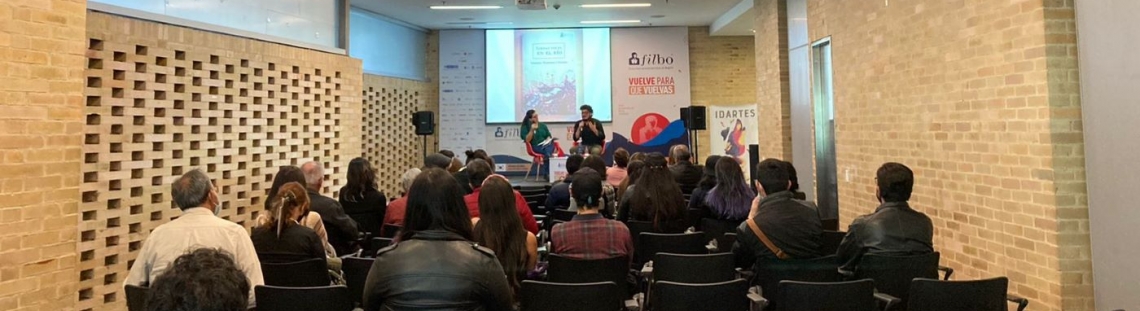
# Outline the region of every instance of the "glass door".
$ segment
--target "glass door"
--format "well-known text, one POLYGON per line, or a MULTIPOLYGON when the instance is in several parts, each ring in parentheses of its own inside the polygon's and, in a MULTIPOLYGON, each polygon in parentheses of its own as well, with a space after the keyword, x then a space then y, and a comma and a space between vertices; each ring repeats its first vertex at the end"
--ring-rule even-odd
POLYGON ((812 89, 814 120, 817 203, 821 211, 821 217, 824 221, 825 229, 835 229, 838 225, 838 182, 835 143, 835 126, 832 75, 830 37, 816 42, 812 46, 812 89))

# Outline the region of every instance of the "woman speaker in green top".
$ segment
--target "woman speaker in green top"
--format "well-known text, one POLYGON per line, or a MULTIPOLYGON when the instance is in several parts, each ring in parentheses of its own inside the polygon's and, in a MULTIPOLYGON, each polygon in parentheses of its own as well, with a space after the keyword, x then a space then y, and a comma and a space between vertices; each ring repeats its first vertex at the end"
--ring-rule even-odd
POLYGON ((543 155, 543 162, 539 174, 543 178, 549 177, 549 159, 555 150, 554 140, 547 126, 539 121, 539 114, 533 109, 527 111, 522 123, 520 130, 520 135, 526 143, 528 143, 534 152, 543 155))

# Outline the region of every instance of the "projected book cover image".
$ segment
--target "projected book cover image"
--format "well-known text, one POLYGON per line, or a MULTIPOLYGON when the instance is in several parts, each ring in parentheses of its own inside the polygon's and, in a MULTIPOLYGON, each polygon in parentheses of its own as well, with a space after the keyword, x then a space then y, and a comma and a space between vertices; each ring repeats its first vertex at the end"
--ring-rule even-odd
POLYGON ((579 114, 578 107, 583 92, 581 84, 583 72, 582 49, 582 30, 563 30, 519 31, 515 33, 516 46, 520 48, 517 54, 520 59, 516 83, 519 90, 517 101, 524 104, 515 106, 520 108, 516 115, 524 115, 526 110, 535 109, 547 120, 575 120, 579 114))

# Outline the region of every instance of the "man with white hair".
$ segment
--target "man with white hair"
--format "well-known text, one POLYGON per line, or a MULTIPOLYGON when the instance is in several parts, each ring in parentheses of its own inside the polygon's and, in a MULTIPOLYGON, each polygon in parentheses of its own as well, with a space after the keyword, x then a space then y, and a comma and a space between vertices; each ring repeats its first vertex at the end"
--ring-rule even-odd
POLYGON ((320 215, 328 233, 328 241, 333 247, 337 254, 351 254, 355 252, 357 247, 354 243, 358 238, 359 234, 358 224, 348 216, 338 201, 320 194, 324 178, 324 171, 322 165, 314 160, 301 165, 301 169, 306 179, 308 193, 311 202, 310 209, 320 215))
POLYGON ((407 203, 408 197, 407 195, 415 178, 422 172, 419 168, 412 168, 405 171, 401 178, 401 184, 403 188, 403 195, 399 198, 389 203, 386 212, 384 219, 384 224, 403 226, 407 203))

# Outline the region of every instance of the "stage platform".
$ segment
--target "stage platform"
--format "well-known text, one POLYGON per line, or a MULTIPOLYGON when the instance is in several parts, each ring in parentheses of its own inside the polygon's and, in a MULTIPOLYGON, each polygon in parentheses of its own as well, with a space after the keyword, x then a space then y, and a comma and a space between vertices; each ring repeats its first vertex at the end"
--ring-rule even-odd
POLYGON ((506 176, 507 178, 513 186, 528 188, 534 188, 546 186, 552 183, 542 179, 535 181, 535 179, 533 176, 528 180, 524 180, 524 176, 506 176))

